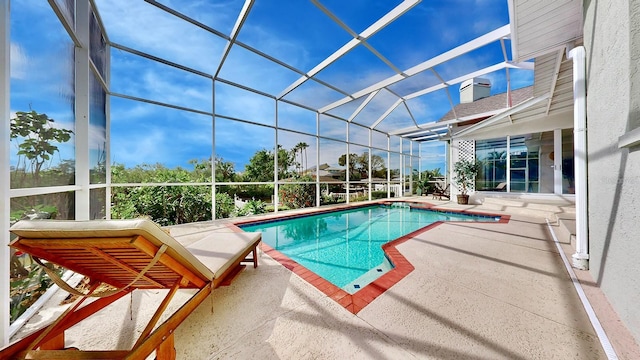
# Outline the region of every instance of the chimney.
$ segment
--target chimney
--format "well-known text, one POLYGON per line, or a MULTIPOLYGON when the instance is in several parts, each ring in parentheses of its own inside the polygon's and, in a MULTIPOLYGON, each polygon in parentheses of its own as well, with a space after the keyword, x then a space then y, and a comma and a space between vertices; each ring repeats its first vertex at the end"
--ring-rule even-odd
POLYGON ((460 103, 469 103, 479 99, 485 98, 490 96, 491 83, 489 79, 481 78, 472 78, 461 83, 460 88, 460 103))

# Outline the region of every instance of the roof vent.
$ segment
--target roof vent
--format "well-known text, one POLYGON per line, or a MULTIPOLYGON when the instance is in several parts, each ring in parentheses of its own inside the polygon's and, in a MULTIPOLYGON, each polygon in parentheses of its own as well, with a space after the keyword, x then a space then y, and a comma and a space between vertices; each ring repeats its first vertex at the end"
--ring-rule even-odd
POLYGON ((489 79, 481 78, 472 78, 461 83, 460 88, 460 103, 469 103, 479 99, 485 98, 490 96, 491 85, 491 81, 489 79))

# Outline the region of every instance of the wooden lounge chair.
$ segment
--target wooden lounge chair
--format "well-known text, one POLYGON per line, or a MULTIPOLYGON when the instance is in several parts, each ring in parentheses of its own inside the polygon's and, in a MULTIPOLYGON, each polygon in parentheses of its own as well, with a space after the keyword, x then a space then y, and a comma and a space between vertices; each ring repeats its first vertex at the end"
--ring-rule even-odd
POLYGON ((442 200, 443 198, 450 199, 449 191, 450 187, 450 184, 447 184, 447 185, 443 187, 436 183, 435 186, 435 190, 432 195, 434 199, 438 198, 436 199, 442 200))
POLYGON ((79 306, 91 295, 84 294, 50 325, 1 350, 0 359, 12 358, 101 359, 144 359, 155 350, 157 359, 174 359, 173 333, 180 323, 229 275, 236 271, 241 262, 250 261, 257 267, 256 249, 261 239, 261 233, 221 232, 211 233, 185 247, 150 220, 112 220, 76 221, 36 220, 18 222, 9 230, 19 236, 9 245, 30 254, 36 258, 54 263, 86 276, 90 279, 90 294, 103 282, 116 289, 99 295, 98 299, 83 307, 79 306), (170 289, 131 350, 88 351, 73 349, 65 350, 64 331, 112 303, 135 289, 170 289), (196 293, 164 322, 156 327, 157 323, 178 289, 199 289, 196 293), (246 258, 252 252, 252 258, 246 258))

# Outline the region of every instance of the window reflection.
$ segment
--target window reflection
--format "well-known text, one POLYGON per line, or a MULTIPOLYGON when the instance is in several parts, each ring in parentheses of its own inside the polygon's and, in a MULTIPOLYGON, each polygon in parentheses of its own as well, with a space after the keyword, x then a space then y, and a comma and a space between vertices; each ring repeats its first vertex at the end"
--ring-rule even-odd
POLYGON ((575 194, 574 160, 574 137, 572 129, 564 129, 562 132, 562 176, 563 180, 562 185, 563 193, 568 194, 575 194))
POLYGON ((47 7, 34 6, 28 2, 14 2, 11 9, 11 88, 10 101, 11 111, 11 188, 24 188, 75 184, 75 168, 74 137, 73 130, 75 126, 74 101, 74 44, 53 11, 47 7), (23 26, 27 20, 32 26, 23 26))

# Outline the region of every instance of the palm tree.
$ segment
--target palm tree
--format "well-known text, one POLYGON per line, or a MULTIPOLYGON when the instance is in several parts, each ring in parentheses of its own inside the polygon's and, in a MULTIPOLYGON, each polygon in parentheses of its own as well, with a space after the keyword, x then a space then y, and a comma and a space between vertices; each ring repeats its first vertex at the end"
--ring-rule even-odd
POLYGON ((297 159, 298 151, 300 151, 300 156, 302 159, 301 144, 300 142, 293 147, 291 151, 295 160, 296 160, 296 169, 297 169, 299 173, 302 165, 301 163, 303 161, 297 162, 297 159))
POLYGON ((294 154, 294 158, 297 154, 299 150, 300 154, 300 161, 298 164, 301 175, 306 168, 307 161, 306 160, 306 149, 310 146, 305 142, 300 142, 294 146, 292 150, 294 154), (303 159, 303 150, 305 154, 305 158, 303 162, 303 159))
POLYGON ((305 142, 301 142, 297 145, 300 147, 301 155, 301 162, 302 160, 302 151, 304 151, 304 163, 303 170, 306 170, 308 166, 307 152, 306 149, 310 146, 305 142))

